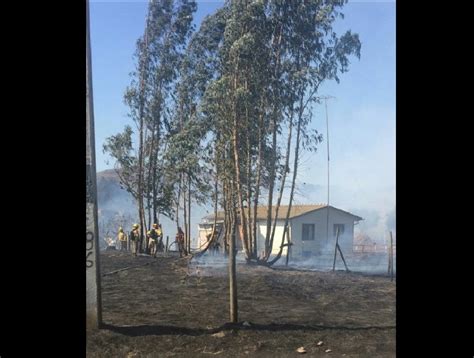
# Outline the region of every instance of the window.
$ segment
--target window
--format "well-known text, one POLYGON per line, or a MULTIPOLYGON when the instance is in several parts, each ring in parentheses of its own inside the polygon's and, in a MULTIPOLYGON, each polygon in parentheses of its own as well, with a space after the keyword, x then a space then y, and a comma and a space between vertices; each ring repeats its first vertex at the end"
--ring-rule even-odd
POLYGON ((345 226, 344 224, 334 224, 333 229, 333 235, 336 236, 337 234, 337 230, 339 227, 339 236, 342 236, 344 234, 344 230, 345 226))
POLYGON ((315 225, 313 224, 302 224, 302 240, 305 241, 315 240, 315 225))

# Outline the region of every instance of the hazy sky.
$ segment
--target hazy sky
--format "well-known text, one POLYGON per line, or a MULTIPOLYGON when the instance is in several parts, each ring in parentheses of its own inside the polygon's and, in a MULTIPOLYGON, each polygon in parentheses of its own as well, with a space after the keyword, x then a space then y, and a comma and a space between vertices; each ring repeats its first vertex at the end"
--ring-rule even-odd
MULTIPOLYGON (((348 72, 340 76, 340 84, 333 81, 323 85, 319 94, 337 97, 328 101, 331 177, 331 203, 347 210, 375 210, 383 218, 395 208, 395 13, 395 1, 351 1, 344 9, 345 18, 337 21, 335 28, 338 33, 348 30, 359 34, 362 45, 360 60, 353 58, 348 72)), ((102 145, 106 137, 115 134, 132 121, 127 117, 127 108, 123 103, 123 93, 130 80, 129 74, 134 68, 132 56, 135 50, 136 39, 143 34, 147 2, 143 1, 91 1, 90 11, 93 83, 97 158, 97 171, 113 167, 106 164, 106 158, 102 151, 102 145)), ((304 154, 299 177, 299 192, 303 191, 305 184, 322 189, 305 198, 302 194, 296 198, 298 203, 309 201, 326 202, 327 174, 327 159, 326 142, 324 141, 316 154, 304 154)), ((198 1, 198 8, 194 21, 199 24, 203 17, 221 6, 222 1, 198 1)), ((320 131, 326 140, 325 110, 323 104, 314 108, 313 127, 320 131)))

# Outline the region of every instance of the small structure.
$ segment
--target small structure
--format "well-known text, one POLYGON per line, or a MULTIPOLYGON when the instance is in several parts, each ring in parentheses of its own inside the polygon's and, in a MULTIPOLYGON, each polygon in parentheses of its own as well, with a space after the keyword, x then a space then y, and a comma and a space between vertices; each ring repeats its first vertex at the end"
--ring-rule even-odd
MULTIPOLYGON (((290 256, 295 259, 306 259, 334 249, 337 229, 339 229, 339 244, 343 252, 351 253, 353 249, 354 229, 354 224, 363 219, 358 216, 338 208, 324 204, 316 204, 314 205, 293 205, 290 210, 288 229, 291 246, 290 256), (329 210, 329 230, 327 230, 327 218, 329 210)), ((259 254, 263 251, 267 226, 267 206, 258 206, 257 211, 257 249, 259 254)), ((286 214, 289 206, 282 205, 279 209, 272 250, 272 254, 277 254, 281 245, 286 214)), ((203 246, 207 241, 207 237, 212 231, 214 223, 214 213, 205 217, 199 225, 199 246, 203 246)), ((222 235, 222 229, 224 218, 224 212, 220 211, 217 216, 217 232, 221 233, 219 240, 222 235)), ((239 235, 236 241, 237 249, 242 251, 242 243, 239 235)), ((284 246, 282 255, 288 255, 288 247, 284 246)), ((275 217, 275 206, 272 210, 273 221, 275 217)))
POLYGON ((103 239, 105 240, 107 247, 106 245, 106 250, 116 250, 116 240, 110 237, 107 237, 103 239))
MULTIPOLYGON (((354 238, 353 253, 387 253, 390 248, 390 244, 385 244, 372 240, 368 235, 364 233, 360 233, 354 238)), ((395 251, 395 244, 394 246, 394 253, 395 251)))
POLYGON ((361 233, 355 237, 354 242, 353 251, 357 253, 370 253, 377 252, 377 249, 381 249, 379 248, 381 247, 377 248, 377 244, 366 234, 362 233, 361 233))

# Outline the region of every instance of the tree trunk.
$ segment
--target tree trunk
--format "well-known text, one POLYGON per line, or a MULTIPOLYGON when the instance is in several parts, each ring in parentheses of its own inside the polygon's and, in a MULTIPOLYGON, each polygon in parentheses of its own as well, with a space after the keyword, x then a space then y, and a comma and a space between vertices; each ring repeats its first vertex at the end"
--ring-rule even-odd
MULTIPOLYGON (((240 164, 239 152, 238 131, 237 113, 237 109, 234 102, 233 120, 232 137, 233 155, 235 175, 234 176, 237 196, 240 221, 240 225, 242 225, 242 232, 243 234, 241 238, 246 257, 249 261, 250 255, 248 243, 247 223, 246 216, 243 206, 243 200, 241 179, 240 164)), ((234 90, 238 89, 237 88, 237 79, 234 75, 234 90)))
POLYGON ((142 209, 143 227, 143 232, 141 237, 142 247, 142 251, 144 251, 148 250, 148 241, 146 238, 146 233, 148 230, 148 228, 145 217, 145 210, 143 205, 142 204, 142 209), (143 246, 144 246, 144 250, 143 250, 143 246))
MULTIPOLYGON (((149 188, 146 184, 147 180, 146 175, 145 177, 146 167, 145 162, 143 162, 143 168, 142 191, 142 207, 143 229, 143 234, 142 236, 145 243, 141 243, 143 244, 145 253, 148 249, 148 240, 146 240, 146 233, 148 229, 149 225, 149 219, 147 223, 147 212, 148 214, 148 218, 151 219, 150 204, 149 188), (145 205, 145 198, 146 202, 147 205, 145 205)), ((144 156, 143 160, 145 160, 146 152, 144 147, 144 156)), ((147 132, 145 127, 145 134, 144 138, 146 138, 147 132)))
POLYGON ((230 313, 230 321, 235 324, 238 320, 238 311, 237 290, 236 267, 236 249, 235 245, 236 241, 236 224, 237 220, 235 210, 234 213, 234 222, 232 226, 231 236, 230 240, 229 259, 228 265, 229 267, 229 279, 230 313))
MULTIPOLYGON (((187 189, 188 191, 187 185, 183 183, 183 214, 184 234, 184 246, 187 251, 188 245, 188 232, 187 209, 187 189)), ((183 174, 183 182, 185 183, 185 177, 183 174)))
MULTIPOLYGON (((288 208, 285 219, 282 241, 279 252, 275 258, 269 262, 269 265, 272 265, 280 259, 283 249, 285 235, 288 235, 288 228, 289 218, 293 200, 297 174, 299 155, 300 138, 301 130, 301 125, 303 117, 303 101, 304 91, 300 91, 300 103, 298 117, 297 130, 296 135, 295 154, 293 166, 293 172, 292 183, 288 208)), ((290 244, 289 235, 287 241, 289 246, 290 244)), ((288 245, 287 254, 288 255, 290 248, 288 245)))
MULTIPOLYGON (((273 244, 277 222, 278 215, 281 202, 284 190, 286 180, 287 172, 289 172, 289 161, 291 146, 291 142, 293 122, 293 111, 291 111, 289 122, 289 131, 288 135, 287 148, 285 162, 284 172, 281 179, 279 195, 276 206, 275 211, 275 217, 273 226, 270 240, 270 244, 271 252, 273 248, 273 244)), ((282 244, 283 246, 283 241, 282 244)))
MULTIPOLYGON (((235 181, 238 204, 238 208, 240 220, 240 224, 242 227, 242 243, 245 250, 246 258, 250 260, 250 255, 248 243, 247 223, 245 211, 243 207, 243 202, 242 187, 240 177, 240 164, 238 151, 237 147, 238 143, 236 130, 234 129, 233 139, 234 155, 235 177, 235 181)), ((234 125, 236 125, 236 121, 234 121, 234 125)))
MULTIPOLYGON (((139 156, 138 160, 139 164, 138 169, 138 185, 137 196, 140 225, 140 242, 139 247, 141 253, 142 247, 142 243, 144 223, 145 219, 143 215, 143 129, 144 123, 143 115, 141 115, 139 129, 139 156)), ((143 108, 141 111, 143 112, 143 108)))
POLYGON ((148 227, 151 227, 152 213, 152 204, 151 199, 149 193, 147 193, 147 204, 148 222, 148 227))
POLYGON ((154 123, 151 132, 151 141, 149 151, 149 159, 147 179, 147 202, 148 222, 148 226, 151 227, 152 221, 152 212, 154 201, 155 201, 153 193, 154 193, 153 188, 153 184, 152 177, 153 179, 154 159, 155 132, 154 123))
POLYGON ((188 175, 188 239, 188 253, 192 252, 191 251, 191 177, 192 176, 188 175))
POLYGON ((259 118, 258 141, 258 153, 257 172, 257 176, 256 181, 254 198, 253 207, 253 239, 254 237, 253 253, 254 257, 258 260, 259 258, 258 254, 257 233, 257 213, 260 189, 261 176, 262 164, 262 153, 263 155, 262 146, 262 140, 263 118, 263 112, 259 118))
POLYGON ((145 219, 143 210, 144 202, 143 178, 144 174, 144 143, 145 139, 144 134, 144 119, 145 93, 145 87, 147 71, 148 53, 148 22, 147 24, 144 36, 144 43, 139 72, 140 70, 140 76, 139 121, 139 136, 138 175, 137 196, 140 225, 140 252, 142 249, 144 232, 143 231, 145 224, 145 219))
MULTIPOLYGON (((246 148, 247 154, 246 163, 247 169, 246 174, 247 184, 246 182, 247 189, 246 193, 247 211, 247 220, 248 218, 247 227, 248 239, 249 255, 251 259, 254 256, 253 253, 254 252, 253 247, 254 240, 253 239, 252 221, 251 208, 252 186, 252 155, 250 139, 250 135, 246 135, 246 148)), ((247 103, 246 102, 245 110, 245 114, 247 131, 250 130, 250 123, 247 103)), ((245 83, 245 87, 248 91, 248 82, 246 78, 245 83)))
POLYGON ((215 195, 214 202, 214 223, 212 228, 211 235, 210 239, 204 246, 195 256, 198 257, 204 254, 208 249, 214 242, 214 241, 219 239, 219 234, 215 236, 217 228, 216 227, 217 223, 218 203, 218 178, 216 173, 216 175, 214 190, 215 195))
POLYGON ((265 255, 264 259, 268 260, 272 249, 270 245, 270 239, 272 228, 272 222, 273 200, 273 195, 275 180, 275 174, 276 168, 275 164, 276 160, 277 132, 277 127, 276 119, 274 116, 273 121, 272 144, 272 158, 270 167, 269 172, 270 175, 269 180, 270 180, 269 187, 269 194, 267 208, 267 225, 265 241, 265 255))
MULTIPOLYGON (((270 246, 271 224, 272 220, 272 213, 273 195, 275 176, 276 149, 277 143, 277 118, 278 112, 276 108, 278 102, 278 98, 274 93, 272 106, 273 104, 272 122, 273 126, 272 131, 272 159, 269 172, 270 176, 269 195, 267 213, 267 226, 265 240, 265 254, 264 261, 268 260, 272 249, 270 246)), ((280 76, 279 70, 282 33, 281 23, 278 29, 279 34, 276 40, 275 49, 275 65, 274 80, 276 84, 280 76)))
POLYGON ((159 144, 159 128, 156 132, 156 142, 154 143, 153 162, 152 181, 153 213, 153 223, 159 224, 158 223, 157 192, 157 184, 158 186, 157 179, 158 164, 159 144))
POLYGON ((254 243, 253 236, 252 224, 251 205, 252 188, 251 171, 251 164, 252 166, 251 157, 251 152, 249 140, 249 136, 247 136, 247 195, 246 199, 247 205, 247 216, 248 220, 247 227, 248 236, 249 256, 251 259, 253 256, 253 241, 254 243))
POLYGON ((178 189, 176 205, 176 218, 177 232, 178 230, 180 225, 179 224, 179 209, 180 205, 181 187, 181 175, 180 173, 179 178, 178 189))
POLYGON ((230 218, 229 216, 230 212, 229 207, 228 188, 227 181, 228 180, 224 179, 223 186, 223 196, 224 218, 224 228, 223 226, 224 234, 224 254, 226 258, 228 256, 229 248, 229 236, 230 238, 229 229, 230 218))

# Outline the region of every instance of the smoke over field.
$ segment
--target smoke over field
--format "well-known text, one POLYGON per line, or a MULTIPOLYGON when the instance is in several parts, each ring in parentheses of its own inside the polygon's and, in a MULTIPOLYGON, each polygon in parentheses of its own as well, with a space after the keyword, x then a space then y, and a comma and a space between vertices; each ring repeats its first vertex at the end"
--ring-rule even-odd
MULTIPOLYGON (((119 179, 114 169, 101 171, 97 173, 98 202, 99 220, 99 235, 101 248, 106 248, 105 237, 112 237, 114 240, 117 234, 119 226, 123 227, 126 232, 130 231, 133 224, 138 222, 137 206, 131 194, 121 187, 119 179)), ((197 231, 197 225, 200 221, 202 217, 209 214, 210 210, 196 205, 192 205, 191 212, 191 235, 193 239, 192 247, 196 247, 197 231)), ((163 229, 164 237, 164 241, 168 235, 170 243, 174 242, 175 235, 177 231, 176 222, 160 215, 159 219, 163 229)), ((170 249, 175 249, 173 244, 170 249)))

